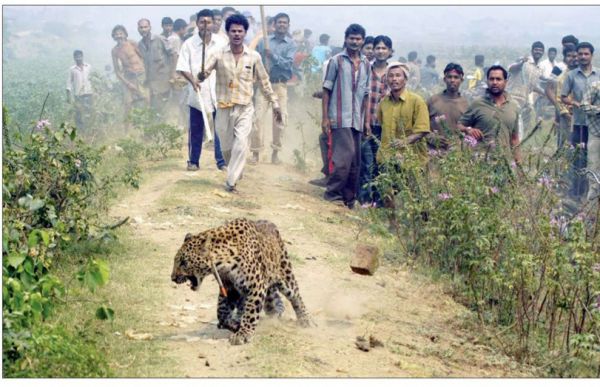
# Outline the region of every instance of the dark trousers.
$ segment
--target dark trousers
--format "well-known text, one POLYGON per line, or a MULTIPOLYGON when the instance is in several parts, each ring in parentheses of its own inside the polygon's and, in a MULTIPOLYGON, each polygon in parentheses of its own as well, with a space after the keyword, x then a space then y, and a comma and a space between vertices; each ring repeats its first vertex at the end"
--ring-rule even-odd
MULTIPOLYGON (((202 116, 202 112, 190 106, 190 121, 188 135, 188 163, 198 166, 202 149, 202 143, 204 135, 204 122, 202 116)), ((218 169, 226 164, 220 146, 220 141, 215 130, 214 145, 214 151, 215 159, 218 169)), ((215 116, 216 112, 213 112, 213 123, 215 116)))
POLYGON ((87 94, 83 95, 74 97, 75 105, 75 121, 77 129, 86 129, 89 124, 91 117, 93 101, 93 98, 91 94, 87 94))
POLYGON ((326 134, 321 132, 319 136, 319 145, 323 166, 321 171, 325 176, 329 176, 330 172, 329 167, 329 136, 326 134))
POLYGON ((378 168, 376 160, 376 155, 379 148, 379 143, 381 140, 381 126, 374 126, 372 129, 373 136, 376 138, 371 137, 362 141, 361 148, 361 159, 359 183, 359 188, 358 199, 361 204, 364 203, 376 201, 376 190, 370 185, 378 173, 378 168))
POLYGON ((324 197, 328 201, 343 200, 346 205, 353 203, 356 198, 358 188, 361 151, 361 147, 360 149, 362 133, 353 128, 336 128, 331 130, 332 136, 332 156, 333 170, 329 177, 324 197))
POLYGON ((581 173, 581 170, 587 167, 587 153, 588 131, 588 127, 584 125, 573 125, 573 130, 571 134, 571 144, 575 147, 574 151, 575 153, 570 172, 571 180, 571 185, 570 196, 576 199, 582 199, 586 193, 587 189, 587 177, 581 173))

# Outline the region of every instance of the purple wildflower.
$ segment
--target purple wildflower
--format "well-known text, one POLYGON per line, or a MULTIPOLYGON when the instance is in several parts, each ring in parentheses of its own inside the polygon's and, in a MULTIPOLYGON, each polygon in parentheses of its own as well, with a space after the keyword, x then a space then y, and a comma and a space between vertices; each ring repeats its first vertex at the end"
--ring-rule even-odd
POLYGON ((552 186, 553 182, 553 181, 550 177, 546 176, 543 176, 538 179, 538 185, 545 186, 543 187, 549 188, 552 186))
POLYGON ((437 156, 441 154, 441 152, 434 149, 432 149, 428 150, 428 152, 429 156, 433 156, 431 157, 437 156))
POLYGON ((439 193, 437 197, 439 198, 437 199, 444 201, 449 199, 453 197, 452 196, 450 193, 439 193))
POLYGON ((44 120, 39 120, 36 125, 35 129, 37 130, 41 130, 46 127, 49 126, 50 126, 50 121, 46 119, 42 119, 44 120))
POLYGON ((434 116, 434 121, 438 124, 443 121, 447 121, 445 120, 447 119, 445 114, 440 114, 442 115, 439 115, 435 117, 434 116))
POLYGON ((491 191, 494 195, 495 194, 499 193, 499 188, 495 186, 491 187, 491 191))
POLYGON ((468 146, 472 148, 476 147, 476 146, 478 142, 475 138, 469 135, 468 135, 464 137, 464 141, 468 146))

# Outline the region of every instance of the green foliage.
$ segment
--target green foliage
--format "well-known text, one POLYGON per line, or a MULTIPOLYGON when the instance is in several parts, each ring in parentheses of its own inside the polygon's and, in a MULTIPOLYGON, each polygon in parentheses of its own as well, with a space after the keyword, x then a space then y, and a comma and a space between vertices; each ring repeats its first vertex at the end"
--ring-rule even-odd
POLYGON ((148 109, 133 109, 130 115, 129 119, 133 126, 142 133, 142 138, 144 142, 145 150, 145 154, 147 158, 155 160, 164 159, 167 155, 169 151, 181 148, 182 131, 175 126, 160 121, 153 111, 148 109))
POLYGON ((508 353, 520 359, 553 365, 547 369, 552 375, 569 376, 598 376, 598 347, 600 343, 600 251, 598 247, 597 222, 586 225, 583 218, 571 217, 562 208, 560 195, 563 175, 571 156, 566 149, 548 154, 547 148, 536 149, 523 161, 523 168, 511 162, 510 156, 496 148, 473 148, 461 138, 455 138, 452 148, 442 156, 433 151, 426 169, 409 150, 403 151, 402 160, 392 159, 384 166, 376 184, 383 196, 387 209, 370 211, 371 219, 380 224, 389 222, 392 232, 396 235, 401 256, 415 263, 430 267, 451 278, 458 298, 478 314, 481 323, 502 327, 505 337, 498 338, 500 346, 508 353))
POLYGON ((108 377, 112 376, 104 356, 97 351, 98 343, 88 337, 84 332, 72 333, 60 327, 47 327, 42 325, 34 328, 31 332, 10 330, 4 333, 4 343, 8 342, 12 344, 10 348, 4 347, 3 356, 3 373, 4 377, 25 378, 53 378, 76 377, 80 378, 97 377, 108 377))
MULTIPOLYGON (((70 339, 59 331, 48 331, 42 327, 65 295, 65 287, 52 270, 56 260, 65 259, 65 249, 74 243, 106 236, 108 228, 100 224, 99 215, 106 205, 106 197, 114 187, 111 178, 97 179, 96 174, 103 150, 90 147, 77 138, 75 128, 63 124, 55 131, 48 120, 40 120, 28 136, 14 131, 10 142, 5 141, 3 157, 3 264, 2 268, 3 286, 3 361, 5 376, 72 376, 105 375, 100 366, 92 366, 97 356, 84 342, 75 342, 69 347, 70 339), (45 356, 59 363, 42 364, 45 356), (69 365, 58 361, 75 362, 69 365), (73 373, 59 374, 60 370, 73 373)), ((83 283, 92 291, 108 282, 108 266, 102 261, 91 256, 81 273, 83 283)), ((107 319, 112 319, 114 313, 106 309, 107 319)))

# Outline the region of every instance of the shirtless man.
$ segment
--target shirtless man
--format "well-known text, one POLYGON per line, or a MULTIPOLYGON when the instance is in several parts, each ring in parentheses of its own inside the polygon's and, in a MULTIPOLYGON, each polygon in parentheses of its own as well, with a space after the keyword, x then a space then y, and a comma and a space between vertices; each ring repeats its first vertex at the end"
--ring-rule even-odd
POLYGON ((113 63, 113 67, 117 78, 122 82, 124 90, 124 103, 126 116, 128 115, 133 105, 140 106, 147 105, 149 101, 147 91, 143 86, 145 79, 145 70, 142 56, 135 42, 127 39, 128 34, 124 26, 120 25, 116 25, 112 31, 112 37, 117 44, 111 51, 113 63))

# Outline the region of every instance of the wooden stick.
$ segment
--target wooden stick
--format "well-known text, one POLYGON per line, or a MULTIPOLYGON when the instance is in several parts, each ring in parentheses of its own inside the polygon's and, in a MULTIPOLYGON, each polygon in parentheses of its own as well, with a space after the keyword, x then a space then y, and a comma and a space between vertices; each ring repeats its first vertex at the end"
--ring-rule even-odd
MULTIPOLYGON (((266 22, 264 6, 260 5, 261 22, 263 35, 263 39, 264 49, 267 50, 269 49, 268 40, 267 24, 266 22)), ((265 70, 269 73, 268 59, 265 54, 265 70)))
POLYGON ((224 287, 222 282, 215 265, 213 261, 211 261, 211 266, 214 274, 219 286, 221 295, 224 297, 227 297, 227 292, 225 287, 224 287))

